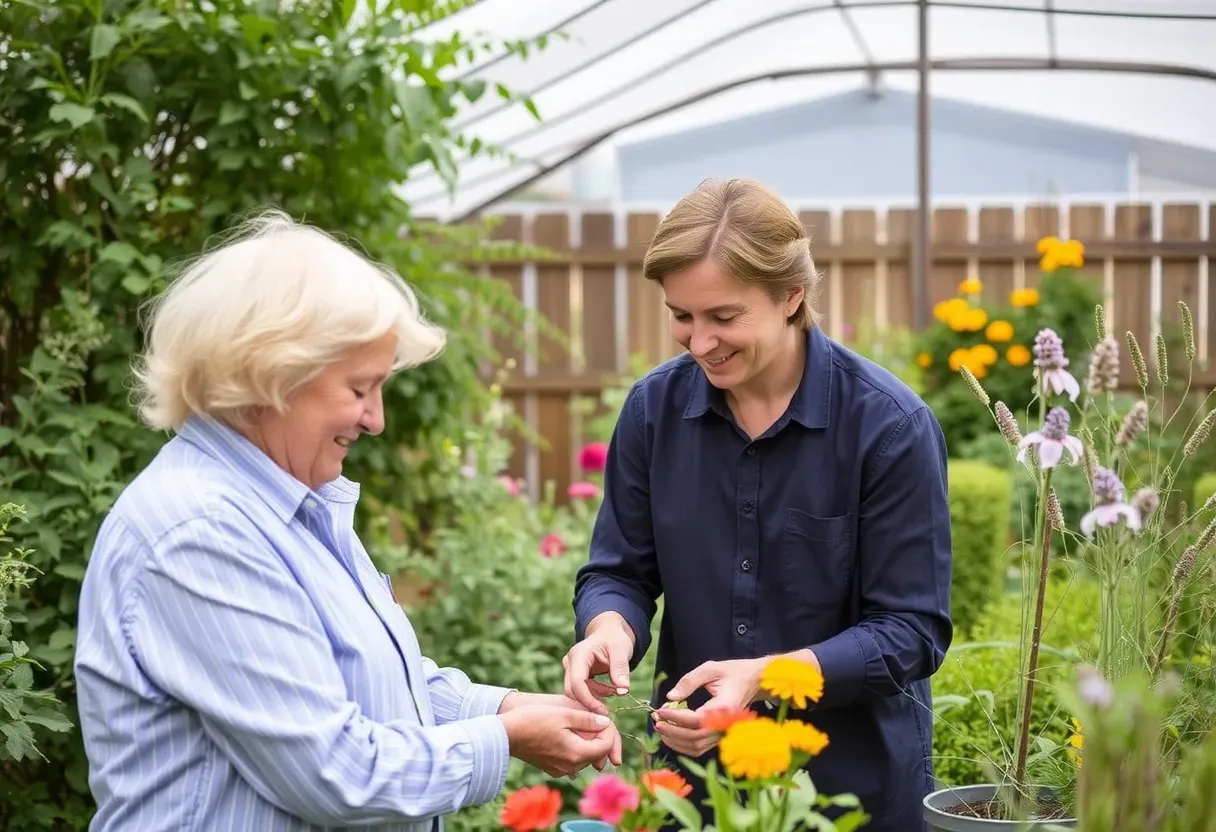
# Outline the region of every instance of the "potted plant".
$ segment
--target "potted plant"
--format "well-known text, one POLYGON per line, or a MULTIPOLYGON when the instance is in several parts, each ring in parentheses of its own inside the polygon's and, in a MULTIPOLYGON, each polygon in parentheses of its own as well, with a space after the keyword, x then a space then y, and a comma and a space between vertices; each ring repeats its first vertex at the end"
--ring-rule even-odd
MULTIPOLYGON (((1163 337, 1157 341, 1156 385, 1151 384, 1143 354, 1132 332, 1126 340, 1140 391, 1133 404, 1120 415, 1115 396, 1119 372, 1119 344, 1106 333, 1104 308, 1095 308, 1096 338, 1084 390, 1074 375, 1061 338, 1046 327, 1035 336, 1033 352, 1034 429, 1024 435, 1010 408, 1002 401, 993 402, 975 373, 965 364, 958 369, 971 392, 989 409, 997 427, 1035 480, 1031 537, 1022 548, 1023 645, 1012 757, 992 784, 938 789, 924 799, 924 815, 932 831, 961 832, 1002 829, 1037 830, 1078 828, 1077 813, 1070 796, 1075 793, 1085 739, 1084 723, 1074 714, 1075 734, 1068 744, 1031 736, 1031 715, 1036 696, 1043 694, 1039 680, 1046 589, 1053 562, 1053 543, 1066 538, 1076 541, 1068 568, 1076 570, 1077 580, 1095 580, 1101 591, 1096 623, 1097 667, 1089 685, 1110 685, 1139 673, 1155 685, 1170 668, 1180 604, 1201 553, 1216 539, 1216 520, 1193 540, 1168 521, 1166 507, 1176 469, 1173 460, 1160 464, 1160 448, 1147 445, 1147 431, 1154 417, 1166 425, 1171 419, 1157 413, 1168 380, 1167 351, 1163 337), (1066 527, 1051 479, 1061 465, 1082 465, 1092 493, 1090 509, 1079 521, 1079 532, 1066 527), (1053 763, 1054 783, 1036 782, 1031 763, 1053 763)), ((1216 420, 1215 411, 1193 426, 1181 450, 1184 459, 1206 440, 1216 420)), ((1187 358, 1193 362, 1195 352, 1190 310, 1180 302, 1187 358)), ((1164 759, 1173 759, 1177 744, 1168 732, 1155 740, 1170 748, 1164 759)), ((1057 241, 1041 248, 1047 260, 1057 246, 1071 245, 1057 241)), ((1184 675, 1192 668, 1184 659, 1184 675)))

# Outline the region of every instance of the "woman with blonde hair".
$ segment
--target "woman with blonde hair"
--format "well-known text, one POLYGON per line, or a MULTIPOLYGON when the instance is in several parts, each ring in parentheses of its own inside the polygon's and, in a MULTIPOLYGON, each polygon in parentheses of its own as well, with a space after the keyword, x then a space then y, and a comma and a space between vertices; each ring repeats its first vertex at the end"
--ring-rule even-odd
POLYGON ((719 736, 701 725, 706 710, 763 706, 758 680, 768 659, 789 655, 817 665, 826 681, 823 698, 807 712, 791 711, 829 735, 829 746, 808 765, 818 792, 857 794, 870 817, 869 832, 913 832, 924 828, 920 800, 932 789, 930 676, 939 666, 952 639, 949 605, 952 555, 944 438, 933 412, 893 374, 831 340, 819 327, 813 297, 819 281, 804 226, 776 194, 756 181, 709 181, 681 200, 661 222, 644 259, 644 275, 663 287, 673 337, 687 352, 651 371, 633 386, 621 410, 609 448, 603 502, 594 527, 589 562, 580 570, 575 590, 578 641, 564 659, 567 695, 603 712, 602 697, 628 691, 629 674, 648 650, 657 597, 665 597, 655 670, 667 677, 657 690, 655 728, 673 765, 680 754, 705 761, 719 736))
POLYGON ((412 291, 400 278, 322 232, 273 211, 247 224, 232 239, 198 259, 154 304, 147 348, 137 368, 141 416, 152 429, 175 432, 151 464, 128 485, 103 522, 88 565, 80 602, 75 671, 91 788, 98 805, 93 830, 307 830, 352 827, 406 831, 438 829, 442 815, 493 799, 502 789, 510 755, 558 776, 620 759, 620 738, 608 720, 561 696, 526 694, 479 683, 425 658, 386 577, 375 569, 352 526, 360 486, 341 476, 350 445, 384 429, 381 389, 393 374, 436 358, 446 342, 442 330, 424 320, 412 291))

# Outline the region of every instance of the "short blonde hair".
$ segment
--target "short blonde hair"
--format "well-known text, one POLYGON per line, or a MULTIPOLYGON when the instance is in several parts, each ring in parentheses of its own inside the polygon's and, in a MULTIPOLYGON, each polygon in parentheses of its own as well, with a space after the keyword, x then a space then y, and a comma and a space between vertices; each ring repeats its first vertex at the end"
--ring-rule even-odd
POLYGON ((316 228, 296 222, 274 209, 245 222, 219 246, 195 259, 162 295, 150 302, 147 344, 135 367, 139 415, 153 429, 177 429, 194 413, 243 427, 250 407, 270 407, 283 412, 291 395, 317 377, 325 366, 390 333, 398 336, 393 370, 416 366, 437 357, 445 345, 445 332, 424 319, 414 292, 400 277, 316 228))
POLYGON ((802 303, 786 322, 805 330, 822 320, 813 300, 820 281, 810 250, 810 241, 798 217, 773 190, 752 179, 706 180, 674 206, 659 225, 644 258, 643 277, 658 283, 707 259, 719 264, 740 282, 762 287, 775 301, 782 302, 797 288, 805 289, 802 303))

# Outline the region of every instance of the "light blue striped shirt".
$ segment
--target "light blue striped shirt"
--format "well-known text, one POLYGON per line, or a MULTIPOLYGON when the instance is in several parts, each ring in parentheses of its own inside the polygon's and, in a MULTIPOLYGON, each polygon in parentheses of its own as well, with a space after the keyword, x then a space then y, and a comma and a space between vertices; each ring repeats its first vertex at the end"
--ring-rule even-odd
POLYGON ((440 668, 422 656, 411 625, 352 529, 359 487, 342 477, 314 492, 282 470, 240 434, 218 423, 193 419, 126 488, 100 528, 80 597, 75 666, 81 722, 97 812, 91 828, 100 832, 176 830, 249 830, 279 832, 355 827, 410 832, 434 829, 438 816, 493 799, 503 789, 509 757, 506 730, 495 715, 508 689, 471 683, 461 670, 440 668))

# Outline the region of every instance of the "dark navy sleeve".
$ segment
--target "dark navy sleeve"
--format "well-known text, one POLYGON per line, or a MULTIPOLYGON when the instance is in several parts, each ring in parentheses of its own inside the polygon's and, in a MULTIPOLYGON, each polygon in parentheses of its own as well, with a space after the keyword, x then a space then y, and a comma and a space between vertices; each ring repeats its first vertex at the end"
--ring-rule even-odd
POLYGON ((913 681, 929 677, 939 668, 953 636, 950 608, 952 550, 947 477, 947 456, 944 436, 932 411, 923 407, 905 416, 886 436, 876 436, 876 452, 867 458, 860 503, 858 555, 860 606, 860 623, 825 641, 811 646, 825 676, 825 691, 819 707, 842 707, 864 695, 887 696, 897 694, 913 681))
POLYGON ((604 476, 604 496, 592 531, 589 560, 579 571, 575 584, 576 641, 582 639, 591 620, 605 611, 616 611, 626 619, 635 635, 635 648, 630 665, 635 668, 650 646, 650 623, 656 611, 656 600, 661 591, 651 519, 648 457, 642 385, 638 383, 630 392, 623 406, 610 441, 604 476))

